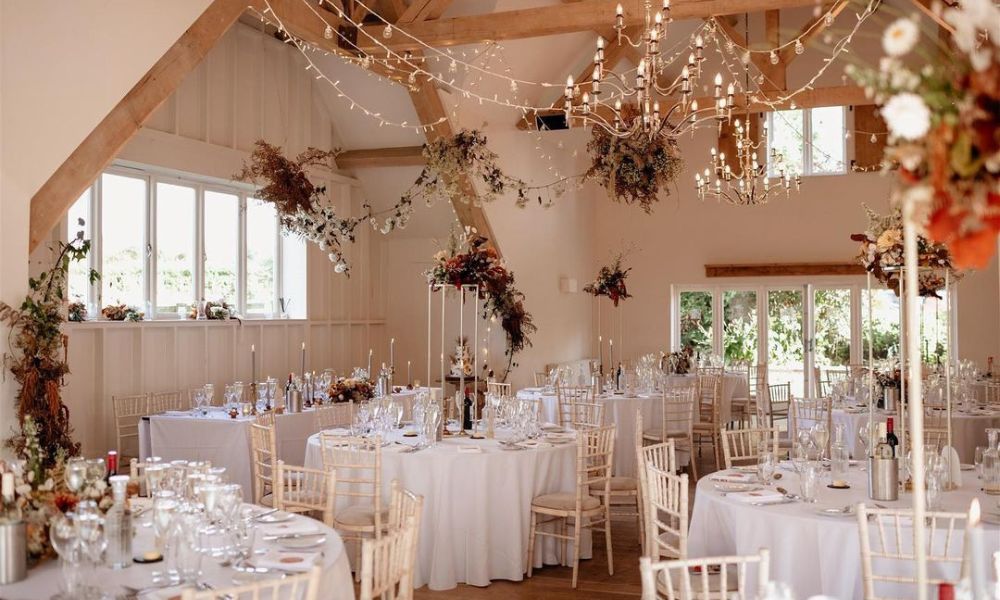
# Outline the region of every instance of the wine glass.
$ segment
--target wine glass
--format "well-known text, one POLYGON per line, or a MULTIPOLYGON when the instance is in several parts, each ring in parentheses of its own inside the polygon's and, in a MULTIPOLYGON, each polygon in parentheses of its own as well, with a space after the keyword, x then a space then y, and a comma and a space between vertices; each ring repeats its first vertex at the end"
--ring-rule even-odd
POLYGON ((59 513, 52 519, 49 529, 49 540, 60 559, 61 574, 63 579, 60 597, 69 600, 77 597, 79 582, 79 563, 80 559, 79 542, 74 521, 76 516, 73 511, 65 514, 59 513))
POLYGON ((107 469, 104 458, 95 458, 86 460, 87 473, 86 477, 89 485, 95 485, 98 481, 103 479, 107 474, 107 469))
MULTIPOLYGON (((208 383, 203 385, 204 393, 204 400, 203 409, 207 409, 210 406, 214 404, 214 384, 208 383)), ((203 410, 203 413, 208 412, 205 410, 203 410)))
POLYGON ((266 381, 267 393, 268 406, 274 407, 275 402, 277 387, 277 380, 269 376, 266 381))
POLYGON ((830 437, 830 433, 824 422, 821 421, 813 425, 811 432, 814 441, 819 453, 820 459, 824 458, 826 451, 828 442, 830 437))
POLYGON ((64 469, 64 479, 68 489, 72 492, 77 492, 82 488, 86 481, 88 471, 85 459, 81 457, 73 457, 68 460, 64 469))
POLYGON ((983 462, 984 454, 987 448, 983 446, 977 446, 975 449, 974 461, 975 469, 978 478, 982 479, 983 473, 983 462))
POLYGON ((775 454, 771 452, 763 452, 758 456, 757 473, 761 483, 766 486, 770 486, 772 480, 777 466, 775 454))

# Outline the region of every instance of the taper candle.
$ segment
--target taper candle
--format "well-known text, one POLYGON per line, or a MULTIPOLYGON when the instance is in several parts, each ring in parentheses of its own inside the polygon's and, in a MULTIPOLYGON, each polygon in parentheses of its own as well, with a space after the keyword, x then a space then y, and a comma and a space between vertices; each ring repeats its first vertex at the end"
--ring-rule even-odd
POLYGON ((370 379, 372 378, 372 366, 373 350, 370 348, 369 350, 367 368, 369 380, 370 379))
POLYGON ((306 368, 306 346, 305 342, 301 342, 301 368, 300 373, 304 376, 306 368))
POLYGON ((251 346, 251 383, 256 383, 256 369, 255 350, 255 346, 253 343, 251 346))

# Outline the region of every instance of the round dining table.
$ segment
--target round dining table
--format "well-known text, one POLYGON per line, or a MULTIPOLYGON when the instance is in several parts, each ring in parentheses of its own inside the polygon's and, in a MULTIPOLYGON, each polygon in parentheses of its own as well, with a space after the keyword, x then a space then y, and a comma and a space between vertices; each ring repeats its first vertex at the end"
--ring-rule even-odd
MULTIPOLYGON (((321 565, 321 597, 342 600, 354 600, 354 586, 349 560, 342 540, 336 531, 309 517, 295 514, 273 513, 265 519, 274 523, 258 521, 252 555, 246 562, 261 573, 255 577, 270 577, 307 571, 315 564, 321 565), (320 534, 317 539, 326 539, 323 543, 307 550, 287 549, 278 538, 278 531, 294 531, 320 534), (300 568, 290 568, 281 557, 296 555, 304 559, 300 568)), ((135 597, 133 590, 142 590, 138 597, 144 600, 165 600, 179 598, 182 586, 163 584, 157 579, 164 568, 163 561, 154 563, 135 563, 124 569, 98 568, 92 579, 108 597, 135 597)), ((46 560, 28 571, 28 577, 20 582, 0 586, 0 598, 7 600, 36 600, 50 598, 59 593, 63 584, 58 560, 46 560)), ((219 563, 222 559, 204 556, 198 583, 220 589, 246 584, 249 580, 245 573, 219 563)), ((136 519, 133 554, 139 556, 155 547, 155 538, 151 524, 151 509, 136 519)), ((265 515, 272 512, 264 507, 245 505, 243 510, 265 515)))
MULTIPOLYGON (((849 490, 828 488, 829 474, 822 475, 816 502, 810 503, 789 499, 773 504, 756 505, 745 502, 746 496, 720 491, 715 475, 702 478, 697 485, 694 507, 689 530, 688 552, 690 557, 699 557, 754 554, 761 548, 769 548, 771 555, 771 578, 789 584, 795 597, 802 598, 819 595, 843 599, 862 598, 862 572, 857 518, 853 511, 856 503, 891 508, 908 508, 912 506, 912 493, 901 491, 897 501, 874 501, 867 498, 867 473, 859 466, 852 466, 848 475, 849 490), (840 509, 836 513, 826 509, 840 509)), ((979 481, 973 471, 963 471, 963 484, 959 489, 941 493, 939 510, 966 513, 973 497, 978 497, 983 506, 984 537, 989 555, 1000 549, 1000 509, 997 496, 989 496, 981 491, 979 481)), ((777 472, 783 476, 769 487, 781 486, 788 494, 800 494, 799 477, 786 461, 777 472)), ((958 580, 957 565, 932 565, 932 572, 958 580)), ((912 586, 889 591, 879 584, 877 592, 894 597, 911 597, 912 586)), ((960 554, 962 546, 962 531, 957 531, 953 541, 960 554)))
MULTIPOLYGON (((499 440, 509 437, 509 432, 497 431, 497 439, 472 439, 468 437, 447 437, 432 446, 412 452, 416 440, 395 434, 382 449, 382 495, 388 500, 392 480, 398 480, 403 488, 424 497, 414 587, 428 585, 431 590, 448 590, 462 583, 484 587, 494 580, 522 581, 525 573, 530 521, 530 505, 535 496, 550 493, 575 491, 577 445, 573 442, 556 444, 537 440, 514 446, 500 445, 499 440)), ((538 538, 535 566, 558 563, 557 547, 550 538, 538 538)), ((304 465, 321 470, 323 463, 319 434, 309 438, 304 465)), ((590 535, 584 535, 581 556, 590 557, 590 535)), ((347 505, 342 497, 338 502, 338 510, 347 505)))

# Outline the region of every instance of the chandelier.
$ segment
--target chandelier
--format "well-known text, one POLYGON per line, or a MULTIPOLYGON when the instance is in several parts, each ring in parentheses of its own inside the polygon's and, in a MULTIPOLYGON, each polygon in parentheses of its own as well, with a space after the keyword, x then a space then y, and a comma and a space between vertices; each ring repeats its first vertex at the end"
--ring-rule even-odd
POLYGON ((666 37, 667 27, 670 22, 670 0, 664 0, 661 8, 655 11, 648 0, 645 4, 645 24, 641 36, 635 41, 626 33, 624 11, 621 3, 617 7, 614 27, 619 45, 626 44, 643 51, 634 74, 634 81, 605 67, 605 39, 598 36, 589 91, 583 91, 579 104, 573 101, 579 97, 581 84, 568 76, 564 93, 564 112, 568 122, 574 117, 588 124, 601 127, 614 136, 625 137, 641 134, 652 136, 661 135, 674 138, 712 120, 719 124, 730 118, 734 92, 733 84, 728 85, 727 92, 723 96, 721 74, 716 75, 714 81, 714 96, 708 106, 700 106, 693 93, 702 75, 702 64, 704 60, 704 38, 699 34, 695 38, 686 63, 679 74, 672 79, 664 74, 665 67, 674 61, 674 56, 665 58, 661 52, 661 43, 666 37), (632 104, 636 110, 626 111, 623 105, 632 104))

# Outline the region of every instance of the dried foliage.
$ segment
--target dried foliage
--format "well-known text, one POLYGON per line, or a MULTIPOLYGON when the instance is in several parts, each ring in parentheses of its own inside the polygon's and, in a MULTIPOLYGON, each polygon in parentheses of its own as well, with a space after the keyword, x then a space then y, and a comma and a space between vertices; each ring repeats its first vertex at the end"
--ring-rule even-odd
MULTIPOLYGON (((0 302, 0 322, 10 327, 9 338, 9 350, 4 356, 5 367, 10 370, 19 386, 15 399, 20 431, 7 441, 7 445, 22 456, 26 449, 25 423, 29 416, 37 427, 37 443, 41 449, 45 467, 50 467, 63 457, 78 455, 80 444, 73 441, 68 409, 61 399, 62 378, 70 371, 67 362, 67 337, 60 329, 66 318, 64 298, 66 279, 71 261, 85 260, 91 246, 90 240, 83 240, 81 231, 75 239, 68 243, 59 242, 53 267, 34 278, 29 278, 29 292, 18 308, 0 302)), ((92 284, 99 279, 99 274, 92 269, 88 275, 92 284)))
POLYGON ((624 253, 620 253, 616 256, 611 265, 602 266, 596 280, 584 287, 583 291, 596 297, 605 296, 611 299, 616 308, 620 301, 631 297, 627 290, 626 280, 631 268, 623 268, 624 253))
MULTIPOLYGON (((595 180, 605 188, 612 199, 627 204, 637 204, 648 214, 652 212, 653 205, 658 201, 661 188, 665 195, 669 195, 668 185, 677 179, 684 166, 675 141, 667 136, 657 135, 634 135, 621 137, 613 135, 601 127, 594 127, 591 140, 587 147, 593 163, 584 178, 595 180)), ((627 105, 622 109, 622 118, 627 124, 640 116, 634 107, 627 105)))
POLYGON ((482 314, 484 318, 497 317, 506 335, 506 352, 508 363, 503 380, 514 365, 513 356, 531 344, 529 335, 537 331, 531 316, 524 307, 524 294, 515 288, 514 274, 507 269, 494 248, 487 246, 487 240, 468 227, 462 237, 453 233, 448 249, 438 252, 434 257, 436 264, 426 275, 430 283, 459 288, 464 285, 479 285, 479 297, 485 301, 482 314))

